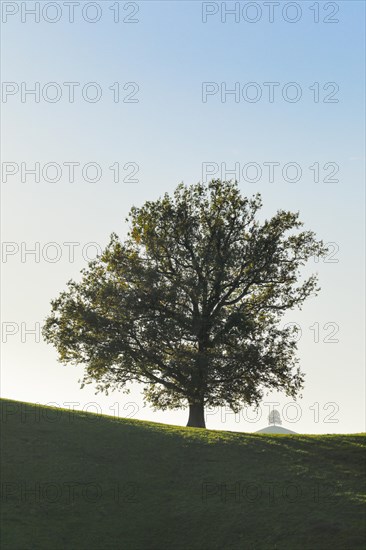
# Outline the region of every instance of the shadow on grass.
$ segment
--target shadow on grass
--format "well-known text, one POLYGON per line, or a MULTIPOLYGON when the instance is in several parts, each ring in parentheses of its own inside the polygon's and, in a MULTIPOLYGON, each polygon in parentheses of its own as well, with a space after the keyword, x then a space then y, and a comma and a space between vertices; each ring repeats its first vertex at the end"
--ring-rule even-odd
POLYGON ((47 549, 186 550, 263 550, 286 549, 293 550, 360 549, 364 547, 364 484, 365 480, 364 435, 329 435, 319 436, 248 434, 186 428, 68 411, 3 400, 3 471, 2 497, 4 508, 2 519, 4 549, 47 549))

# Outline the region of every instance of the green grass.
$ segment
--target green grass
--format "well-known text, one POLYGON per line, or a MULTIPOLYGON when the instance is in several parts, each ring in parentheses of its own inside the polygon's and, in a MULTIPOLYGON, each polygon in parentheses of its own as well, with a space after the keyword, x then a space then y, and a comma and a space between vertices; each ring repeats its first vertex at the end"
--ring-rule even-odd
POLYGON ((2 422, 3 454, 2 477, 2 548, 12 550, 176 550, 327 550, 357 550, 365 547, 364 435, 258 435, 185 428, 69 411, 6 400, 2 400, 3 417, 2 422))

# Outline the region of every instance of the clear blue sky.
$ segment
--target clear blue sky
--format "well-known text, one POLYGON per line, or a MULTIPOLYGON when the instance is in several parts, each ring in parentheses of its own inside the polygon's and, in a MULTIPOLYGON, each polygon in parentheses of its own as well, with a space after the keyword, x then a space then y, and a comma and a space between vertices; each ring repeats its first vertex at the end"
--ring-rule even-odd
MULTIPOLYGON (((138 386, 127 397, 116 393, 107 398, 79 388, 80 369, 58 365, 55 350, 28 334, 21 342, 21 322, 29 328, 46 317, 50 302, 86 264, 80 249, 90 241, 104 247, 112 230, 123 236, 127 229, 124 220, 131 206, 173 190, 179 182, 192 183, 201 180, 203 162, 232 169, 239 162, 241 190, 247 194, 262 192, 265 216, 281 208, 300 211, 305 225, 334 246, 336 262, 313 262, 309 269, 318 271, 323 292, 300 311, 288 315, 288 320, 301 324, 303 334, 299 344, 299 355, 306 379, 299 422, 283 424, 300 433, 364 431, 364 364, 363 343, 364 321, 364 237, 364 2, 297 2, 302 14, 295 24, 284 19, 296 17, 295 8, 276 7, 273 24, 268 21, 268 8, 261 2, 255 3, 262 16, 255 24, 244 20, 243 9, 248 2, 240 2, 240 21, 230 16, 222 23, 221 2, 211 2, 207 10, 219 10, 203 23, 201 1, 120 2, 121 20, 136 10, 137 23, 113 23, 112 1, 97 2, 102 17, 94 24, 84 21, 81 11, 86 2, 75 8, 75 22, 70 24, 65 6, 59 1, 60 20, 52 24, 45 20, 56 17, 56 11, 41 13, 39 24, 21 10, 34 8, 34 2, 2 3, 20 8, 14 15, 2 14, 2 81, 19 86, 19 92, 2 99, 2 162, 12 163, 20 170, 2 183, 3 212, 2 239, 9 254, 2 257, 3 283, 2 314, 3 344, 2 395, 10 398, 45 403, 79 402, 78 409, 93 401, 107 414, 113 414, 109 407, 118 400, 122 417, 133 409, 123 409, 127 402, 137 403, 136 417, 184 425, 187 412, 155 412, 143 407, 138 386), (30 169, 37 161, 42 167, 53 161, 63 168, 59 182, 37 181, 29 174, 21 182, 21 164, 30 169), (202 101, 203 82, 216 83, 218 89, 240 87, 239 101, 229 94, 223 102, 219 92, 202 101), (137 82, 136 103, 114 102, 111 87, 117 81, 121 86, 121 98, 134 91, 135 84, 123 90, 124 83, 137 82), (103 93, 100 101, 91 104, 82 98, 81 87, 95 81, 103 93), (102 177, 94 184, 83 179, 80 168, 90 161, 102 168, 102 177), (110 166, 120 163, 122 179, 138 165, 137 182, 114 182, 110 166), (283 181, 282 168, 289 162, 301 166, 302 174, 298 182, 283 181), (248 163, 257 163, 263 172, 259 181, 244 182, 242 171, 248 163), (262 91, 262 98, 254 104, 243 99, 242 90, 251 81, 262 91), (283 100, 283 86, 293 81, 303 94, 297 103, 283 100), (21 102, 22 81, 28 90, 39 82, 41 92, 39 104, 29 95, 21 102), (45 101, 42 94, 53 94, 47 83, 56 82, 63 94, 58 102, 45 101), (22 259, 21 250, 34 248, 38 241, 41 252, 38 263, 29 253, 22 259), (75 181, 71 183, 64 163, 77 162, 75 181), (280 163, 273 182, 268 182, 268 162, 280 163), (66 82, 76 82, 74 103, 69 103, 66 82), (273 102, 268 102, 268 82, 278 82, 273 102), (71 262, 66 242, 80 243, 71 262), (320 102, 314 102, 314 83, 319 83, 320 102), (320 182, 314 182, 314 163, 319 163, 320 182), (334 409, 337 423, 323 422, 334 409), (335 181, 323 181, 338 165, 335 181), (336 83, 340 91, 329 97, 335 85, 322 89, 329 82, 336 83), (336 323, 339 329, 332 343, 328 341, 336 323), (319 7, 319 23, 314 23, 314 5, 319 7), (60 261, 52 262, 46 258, 61 252, 60 261), (324 18, 340 19, 338 23, 324 23, 324 18), (319 329, 319 342, 314 342, 314 333, 319 329), (323 103, 326 96, 339 101, 323 103), (313 420, 319 406, 319 423, 313 420), (57 247, 43 247, 53 241, 57 247)), ((208 418, 208 427, 250 431, 264 427, 268 410, 263 406, 263 418, 254 424, 215 412, 208 418)), ((265 401, 279 401, 279 410, 291 400, 281 395, 269 395, 265 401)), ((246 11, 246 18, 255 18, 255 11, 246 11)), ((95 17, 92 8, 86 16, 95 17)), ((226 2, 231 9, 236 2, 226 2)))

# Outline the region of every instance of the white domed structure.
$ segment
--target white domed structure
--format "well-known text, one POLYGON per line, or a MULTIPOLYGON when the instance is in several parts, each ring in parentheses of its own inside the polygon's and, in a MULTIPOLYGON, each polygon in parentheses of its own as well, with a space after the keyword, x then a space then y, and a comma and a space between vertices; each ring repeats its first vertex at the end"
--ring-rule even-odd
POLYGON ((256 432, 254 433, 259 433, 278 434, 296 434, 296 432, 287 429, 282 427, 282 426, 271 425, 256 432))
POLYGON ((280 434, 294 434, 296 433, 281 426, 282 423, 280 414, 278 410, 274 409, 268 415, 269 426, 254 433, 259 433, 280 434))

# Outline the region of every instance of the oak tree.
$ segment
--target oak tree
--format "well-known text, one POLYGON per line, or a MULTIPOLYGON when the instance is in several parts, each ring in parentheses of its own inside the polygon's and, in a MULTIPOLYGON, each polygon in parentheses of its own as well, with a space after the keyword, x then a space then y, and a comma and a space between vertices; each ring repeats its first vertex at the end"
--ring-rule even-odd
POLYGON ((288 311, 303 304, 304 300, 318 291, 316 275, 303 278, 301 269, 311 257, 323 255, 327 251, 311 230, 302 230, 299 214, 281 210, 272 217, 261 222, 258 218, 261 202, 260 194, 249 198, 241 194, 237 183, 215 180, 207 184, 179 185, 174 193, 131 209, 129 216, 130 229, 125 241, 113 233, 105 251, 82 272, 81 281, 69 281, 67 289, 52 302, 52 310, 43 327, 44 338, 56 347, 61 362, 85 366, 83 383, 95 383, 98 391, 127 390, 132 382, 142 383, 145 398, 154 408, 173 409, 189 406, 188 426, 205 427, 204 408, 228 405, 236 413, 242 405, 258 405, 265 391, 277 390, 295 398, 304 383, 298 364, 293 326, 280 327, 281 318, 288 311))

